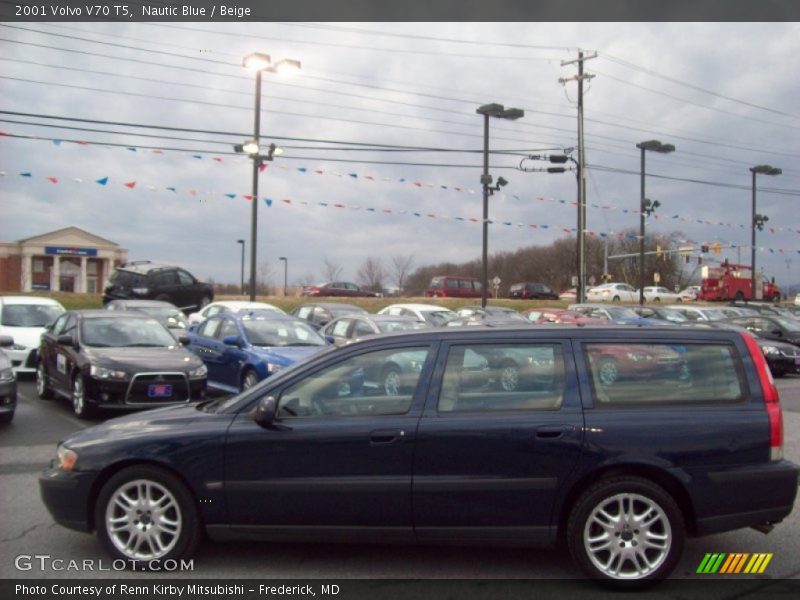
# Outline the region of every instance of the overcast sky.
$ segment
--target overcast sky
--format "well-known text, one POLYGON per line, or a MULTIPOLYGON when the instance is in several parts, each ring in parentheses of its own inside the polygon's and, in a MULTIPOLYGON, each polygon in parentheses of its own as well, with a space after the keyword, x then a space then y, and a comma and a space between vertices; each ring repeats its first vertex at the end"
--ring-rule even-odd
MULTIPOLYGON (((180 263, 201 278, 238 282, 241 238, 247 239, 249 257, 251 162, 232 154, 232 145, 253 136, 254 77, 241 66, 241 58, 254 50, 303 62, 297 77, 264 74, 261 134, 286 149, 260 176, 258 262, 269 266, 273 283, 282 283, 281 255, 289 258, 289 280, 322 280, 324 259, 343 266, 343 278, 353 280, 364 257, 414 256, 414 266, 480 257, 482 118, 474 113, 479 104, 494 102, 526 110, 523 120, 491 122, 491 148, 516 154, 491 156, 492 174, 510 183, 491 198, 490 252, 544 244, 574 233, 576 188, 574 175, 515 171, 523 155, 557 153, 577 145, 576 83, 558 83, 576 74, 576 65, 560 66, 582 50, 599 56, 585 63, 590 79, 585 96, 588 230, 613 235, 638 225, 640 157, 634 144, 651 138, 676 145, 675 154, 647 154, 647 196, 662 203, 647 229, 655 235, 681 231, 688 244, 740 245, 741 262, 750 263, 751 165, 769 164, 784 169, 780 177, 759 176, 758 211, 770 218, 758 241, 758 263, 781 284, 800 282, 800 107, 800 26, 796 23, 255 23, 239 24, 207 23, 1 23, 2 110, 42 115, 37 117, 2 114, 0 145, 0 241, 14 241, 74 224, 128 248, 130 258, 180 263), (376 144, 450 151, 373 151, 376 144), (177 130, 133 128, 129 124, 171 127, 177 130), (89 120, 66 122, 48 115, 89 120)), ((719 256, 737 261, 737 249, 728 249, 719 256)), ((524 166, 539 169, 547 163, 526 160, 524 166)))

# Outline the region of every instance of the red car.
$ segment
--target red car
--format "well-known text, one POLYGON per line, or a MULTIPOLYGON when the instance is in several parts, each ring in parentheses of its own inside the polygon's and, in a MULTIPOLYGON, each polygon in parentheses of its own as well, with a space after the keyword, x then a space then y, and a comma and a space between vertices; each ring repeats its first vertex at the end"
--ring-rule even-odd
POLYGON ((578 312, 566 309, 554 308, 537 308, 527 310, 522 313, 527 319, 537 324, 550 323, 582 324, 597 323, 608 323, 605 319, 589 317, 578 312))
POLYGON ((686 363, 680 353, 662 344, 613 344, 599 343, 587 345, 590 365, 592 370, 596 372, 596 380, 603 385, 611 385, 620 380, 631 379, 646 379, 669 374, 680 380, 688 379, 690 375, 687 368, 686 363))
POLYGON ((371 291, 363 290, 356 284, 348 282, 328 282, 311 286, 303 287, 302 296, 325 296, 348 297, 377 297, 380 295, 371 291))

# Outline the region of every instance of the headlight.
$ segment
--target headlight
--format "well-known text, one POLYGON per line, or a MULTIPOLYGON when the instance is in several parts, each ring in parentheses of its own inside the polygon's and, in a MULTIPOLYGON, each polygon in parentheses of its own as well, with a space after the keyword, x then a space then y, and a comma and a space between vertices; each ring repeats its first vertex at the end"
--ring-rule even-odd
POLYGON ((90 376, 100 379, 111 379, 122 380, 127 379, 128 375, 125 371, 115 370, 94 365, 90 367, 90 376))
POLYGON ((25 345, 14 343, 11 347, 12 350, 21 351, 23 351, 27 349, 25 345))
POLYGON ((266 363, 267 372, 270 374, 274 374, 284 368, 284 365, 282 365, 274 363, 266 363))
POLYGON ((13 371, 11 368, 7 368, 0 371, 0 383, 7 383, 15 380, 15 376, 13 371))
POLYGON ((190 371, 189 372, 189 378, 202 378, 207 377, 207 368, 205 364, 204 364, 199 367, 190 371))
POLYGON ((775 355, 780 354, 780 352, 778 348, 773 346, 762 346, 762 350, 765 355, 775 355))
POLYGON ((148 294, 149 290, 147 287, 139 287, 135 288, 132 288, 132 292, 138 295, 144 295, 148 294))
POLYGON ((78 457, 77 453, 69 449, 62 445, 59 445, 57 451, 57 462, 56 467, 61 470, 66 471, 72 471, 74 467, 78 457))
POLYGON ((649 354, 637 353, 630 352, 626 354, 630 360, 635 361, 642 361, 651 360, 652 358, 649 354))

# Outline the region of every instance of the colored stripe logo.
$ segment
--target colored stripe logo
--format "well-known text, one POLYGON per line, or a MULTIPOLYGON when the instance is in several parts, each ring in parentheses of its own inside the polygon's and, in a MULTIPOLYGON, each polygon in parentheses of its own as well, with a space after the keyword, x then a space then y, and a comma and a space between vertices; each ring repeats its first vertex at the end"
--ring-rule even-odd
POLYGON ((703 574, 762 574, 772 559, 774 553, 706 553, 703 559, 697 569, 696 573, 703 574))

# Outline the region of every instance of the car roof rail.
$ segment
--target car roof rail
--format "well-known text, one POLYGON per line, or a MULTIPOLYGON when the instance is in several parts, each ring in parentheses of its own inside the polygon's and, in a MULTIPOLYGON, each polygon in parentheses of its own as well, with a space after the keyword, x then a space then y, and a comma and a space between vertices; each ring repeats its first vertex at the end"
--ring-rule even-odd
POLYGON ((150 260, 139 260, 135 261, 130 261, 122 264, 121 266, 124 267, 133 266, 143 264, 150 264, 153 262, 150 260))

